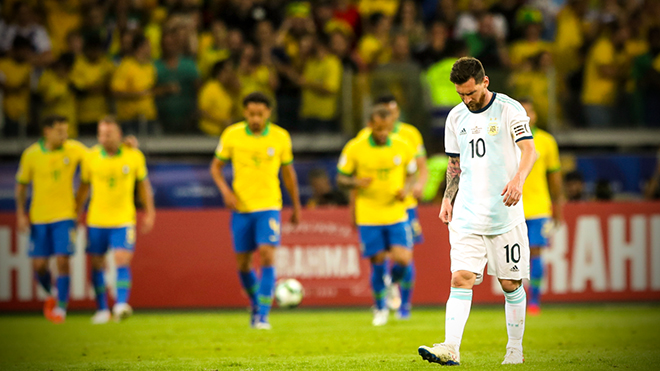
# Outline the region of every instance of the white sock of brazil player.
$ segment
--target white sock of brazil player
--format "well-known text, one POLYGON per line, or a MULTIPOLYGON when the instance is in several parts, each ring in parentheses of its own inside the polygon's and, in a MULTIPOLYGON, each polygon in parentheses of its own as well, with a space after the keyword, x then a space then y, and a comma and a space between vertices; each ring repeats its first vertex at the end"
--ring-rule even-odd
POLYGON ((522 342, 525 324, 526 306, 526 293, 522 285, 511 293, 504 292, 506 302, 505 305, 508 339, 507 348, 514 348, 522 350, 522 342))
POLYGON ((470 312, 473 293, 471 289, 451 288, 449 298, 446 305, 445 332, 445 344, 450 344, 455 345, 457 350, 459 349, 465 326, 470 312))

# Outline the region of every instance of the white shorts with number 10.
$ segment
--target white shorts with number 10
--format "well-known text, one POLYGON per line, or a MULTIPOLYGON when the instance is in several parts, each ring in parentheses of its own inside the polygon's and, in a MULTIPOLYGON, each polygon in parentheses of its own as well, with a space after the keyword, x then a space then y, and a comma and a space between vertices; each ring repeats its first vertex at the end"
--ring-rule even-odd
POLYGON ((492 235, 464 234, 449 227, 451 267, 452 272, 463 270, 477 273, 476 286, 483 281, 483 274, 484 268, 488 263, 488 269, 487 273, 500 279, 518 280, 530 278, 529 260, 530 256, 528 235, 526 224, 523 222, 504 234, 492 235))

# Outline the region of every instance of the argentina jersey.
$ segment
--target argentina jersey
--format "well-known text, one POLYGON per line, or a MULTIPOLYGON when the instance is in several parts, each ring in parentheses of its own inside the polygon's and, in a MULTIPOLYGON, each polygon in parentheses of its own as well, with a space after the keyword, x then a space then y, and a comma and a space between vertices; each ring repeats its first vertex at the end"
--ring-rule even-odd
POLYGON ((521 156, 521 152, 515 142, 526 139, 532 139, 528 118, 524 109, 518 102, 503 94, 493 93, 492 99, 485 107, 477 111, 471 111, 462 102, 449 113, 445 130, 445 148, 448 155, 454 157, 459 156, 461 172, 458 192, 454 204, 451 225, 455 230, 465 233, 485 235, 496 235, 506 233, 517 225, 525 221, 522 201, 511 207, 504 206, 502 192, 517 172, 521 156))

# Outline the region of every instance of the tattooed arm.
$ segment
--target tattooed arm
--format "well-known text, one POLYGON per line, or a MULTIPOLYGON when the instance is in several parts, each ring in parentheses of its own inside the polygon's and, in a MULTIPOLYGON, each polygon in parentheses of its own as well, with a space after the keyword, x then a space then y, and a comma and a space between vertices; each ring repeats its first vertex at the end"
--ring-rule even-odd
POLYGON ((450 157, 446 174, 446 188, 442 202, 440 214, 440 219, 446 224, 452 221, 453 205, 458 189, 461 171, 460 166, 460 157, 456 156, 457 157, 450 157))

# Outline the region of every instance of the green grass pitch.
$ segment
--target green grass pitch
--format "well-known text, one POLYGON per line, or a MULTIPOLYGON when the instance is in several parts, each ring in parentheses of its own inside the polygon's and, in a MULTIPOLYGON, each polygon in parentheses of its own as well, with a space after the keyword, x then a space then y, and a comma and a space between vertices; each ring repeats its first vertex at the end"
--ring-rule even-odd
MULTIPOLYGON (((34 370, 429 370, 443 367, 425 362, 417 354, 417 347, 442 341, 444 326, 444 308, 416 308, 410 321, 400 322, 393 319, 385 327, 375 328, 371 326, 371 312, 367 309, 277 310, 271 315, 272 331, 260 331, 249 329, 247 311, 187 312, 139 312, 125 322, 94 326, 89 323, 91 313, 71 313, 63 325, 53 325, 36 314, 0 316, 0 369, 34 370)), ((500 366, 505 352, 506 335, 503 306, 474 307, 467 325, 461 351, 462 369, 480 370, 501 369, 552 370, 660 370, 660 308, 657 304, 603 305, 546 305, 540 317, 528 317, 524 343, 526 360, 524 365, 500 366)))

